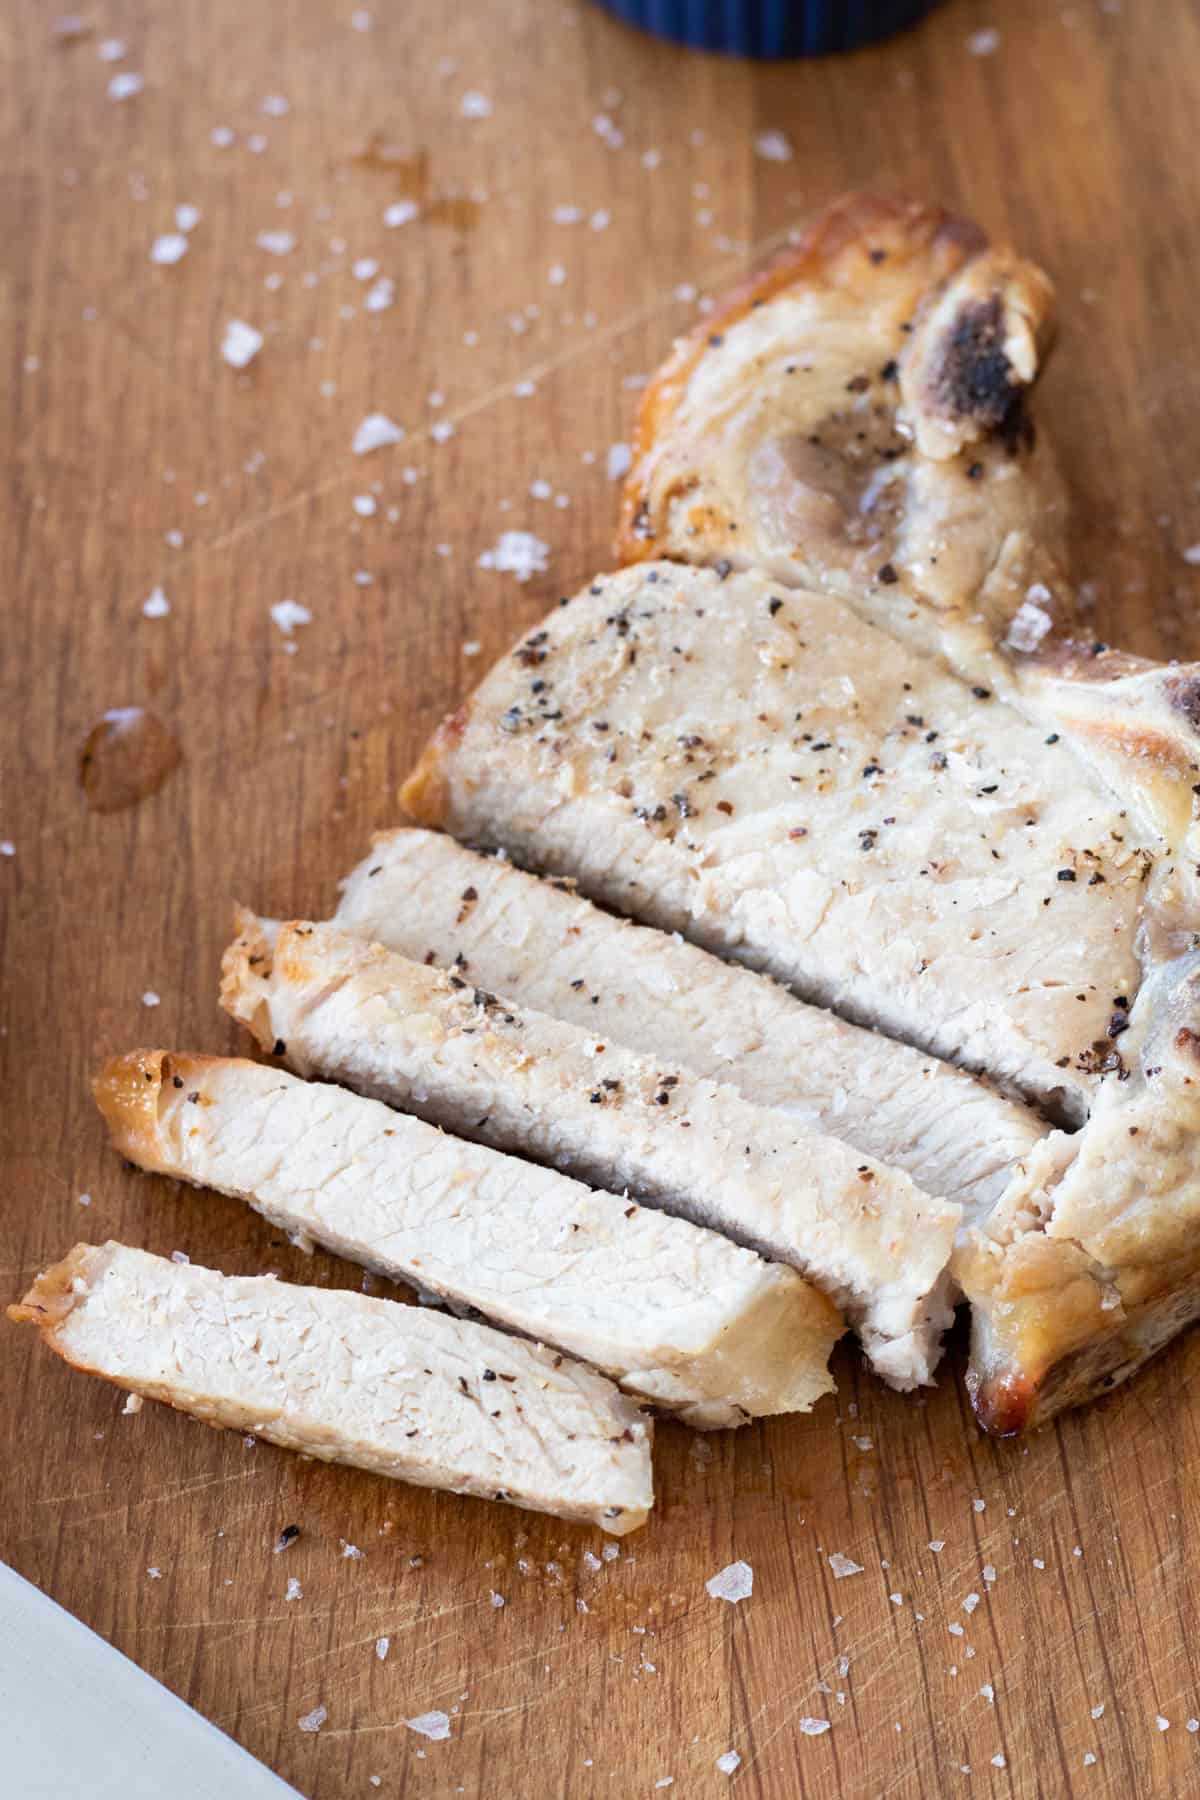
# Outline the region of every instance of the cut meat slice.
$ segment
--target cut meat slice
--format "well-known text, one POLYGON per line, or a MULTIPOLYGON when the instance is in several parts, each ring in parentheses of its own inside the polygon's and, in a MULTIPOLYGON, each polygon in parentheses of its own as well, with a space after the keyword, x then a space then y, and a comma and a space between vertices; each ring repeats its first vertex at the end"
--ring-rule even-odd
POLYGON ((972 1302, 973 1334, 969 1386, 982 1424, 1001 1435, 1017 1432, 1113 1387, 1200 1314, 1200 955, 1190 954, 1149 975, 1118 1038, 1114 1068, 1106 1075, 1090 1120, 1074 1138, 1058 1134, 1040 1148, 985 1226, 971 1233, 956 1260, 959 1277, 972 1302))
POLYGON ((41 1276, 9 1317, 40 1326, 44 1341, 70 1364, 215 1425, 246 1431, 315 1458, 349 1464, 415 1484, 498 1500, 594 1524, 618 1536, 643 1524, 652 1505, 651 1422, 610 1381, 554 1352, 452 1316, 342 1291, 290 1286, 269 1277, 231 1277, 110 1242, 100 1247, 81 1244, 41 1276))
POLYGON ((493 991, 594 1032, 606 1033, 640 1054, 682 1061, 696 1074, 733 1085, 754 1104, 781 1108, 806 1126, 841 1137, 872 1156, 907 1170, 926 1192, 961 1202, 970 1217, 999 1198, 1014 1166, 1048 1130, 1036 1114, 944 1062, 797 1001, 775 982, 725 962, 673 936, 632 924, 592 905, 567 881, 541 880, 499 856, 482 856, 440 833, 402 828, 376 836, 370 853, 346 881, 334 924, 418 961, 431 961, 493 991))
POLYGON ((624 1189, 799 1269, 824 1288, 854 1322, 877 1369, 898 1386, 929 1380, 948 1313, 945 1298, 946 1268, 961 1209, 923 1194, 905 1174, 866 1158, 835 1138, 803 1132, 783 1114, 747 1104, 735 1090, 696 1078, 676 1063, 640 1058, 606 1035, 589 1034, 434 968, 419 964, 324 924, 279 926, 273 947, 262 924, 243 914, 241 936, 225 955, 222 1004, 301 1073, 323 1075, 502 1149, 516 1150, 617 1192, 624 1189))
POLYGON ((843 1326, 832 1305, 791 1271, 684 1221, 636 1207, 558 1174, 454 1137, 368 1098, 244 1060, 140 1050, 108 1063, 93 1086, 118 1151, 141 1166, 245 1199, 281 1230, 432 1293, 601 1367, 642 1397, 682 1412, 687 1422, 704 1427, 739 1425, 749 1416, 807 1409, 833 1386, 826 1363, 843 1326))
POLYGON ((1025 400, 1051 336, 1052 288, 1044 273, 1005 249, 990 248, 978 226, 932 208, 857 193, 836 204, 772 267, 735 290, 686 336, 643 395, 633 466, 626 485, 618 553, 624 562, 659 556, 764 569, 777 581, 834 592, 887 631, 1001 682, 1008 673, 993 648, 1013 629, 1019 642, 1070 619, 1072 595, 1062 572, 1065 507, 1056 471, 1028 420, 1025 400))
POLYGON ((756 573, 730 575, 665 563, 602 578, 529 634, 436 734, 402 797, 419 822, 502 846, 522 862, 574 878, 590 897, 774 974, 806 998, 1005 1083, 1074 1123, 1084 1116, 1107 1057, 1114 996, 1136 994, 1140 972, 1135 946, 1147 879, 1163 840, 1149 842, 1064 739, 887 638, 830 596, 782 591, 756 573))

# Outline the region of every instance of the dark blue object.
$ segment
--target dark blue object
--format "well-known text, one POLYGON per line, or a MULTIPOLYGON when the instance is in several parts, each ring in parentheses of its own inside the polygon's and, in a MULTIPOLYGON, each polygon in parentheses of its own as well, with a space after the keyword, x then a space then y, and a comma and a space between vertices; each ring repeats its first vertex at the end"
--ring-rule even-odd
POLYGON ((762 59, 812 57, 853 50, 903 30, 931 11, 938 0, 599 0, 606 9, 629 24, 693 48, 762 59))

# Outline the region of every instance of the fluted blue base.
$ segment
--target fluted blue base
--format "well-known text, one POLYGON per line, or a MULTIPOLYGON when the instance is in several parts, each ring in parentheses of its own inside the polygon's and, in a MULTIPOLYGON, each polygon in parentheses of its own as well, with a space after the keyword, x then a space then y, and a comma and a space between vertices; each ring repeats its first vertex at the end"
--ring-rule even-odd
POLYGON ((631 25, 697 49, 763 59, 811 57, 853 50, 902 30, 932 10, 938 0, 598 0, 605 9, 631 25))

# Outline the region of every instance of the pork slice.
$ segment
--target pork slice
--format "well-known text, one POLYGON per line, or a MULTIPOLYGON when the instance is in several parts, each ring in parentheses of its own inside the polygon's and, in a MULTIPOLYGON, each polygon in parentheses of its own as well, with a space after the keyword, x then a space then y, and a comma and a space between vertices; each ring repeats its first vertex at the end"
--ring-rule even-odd
POLYGON ((835 204, 771 265, 724 297, 683 340, 643 393, 633 462, 625 489, 618 553, 624 562, 668 556, 693 562, 765 569, 776 582, 836 593, 889 633, 991 681, 1008 681, 1001 645, 1014 630, 1020 640, 1069 622, 1074 604, 1063 551, 1067 507, 1045 438, 1034 434, 1027 400, 1052 336, 1053 289, 1043 272, 987 238, 973 223, 927 206, 856 193, 835 204))
POLYGON ((346 880, 334 924, 418 961, 430 960, 472 981, 586 1030, 606 1033, 642 1055, 680 1061, 696 1074, 735 1086, 747 1101, 784 1110, 804 1127, 836 1135, 872 1156, 906 1170, 924 1191, 961 1203, 970 1219, 999 1199, 1013 1167, 1049 1129, 1036 1113, 943 1061, 798 1001, 776 982, 714 957, 672 934, 632 924, 589 903, 569 881, 539 879, 501 856, 481 855, 441 833, 401 828, 376 836, 370 853, 346 880))
POLYGON ((1114 1057, 1086 1126, 1074 1136, 1057 1134, 1038 1147, 988 1220, 970 1232, 956 1255, 956 1270, 972 1305, 972 1348, 968 1382, 981 1423, 999 1435, 1016 1433, 1114 1387, 1200 1314, 1200 955, 1192 953, 1156 968, 1148 977, 1117 1035, 1114 1057))
POLYGON ((118 1151, 140 1166, 241 1198, 302 1244, 315 1244, 600 1366, 629 1391, 679 1412, 702 1428, 740 1424, 749 1416, 807 1409, 833 1385, 826 1363, 842 1325, 832 1305, 794 1274, 685 1221, 641 1208, 542 1168, 452 1136, 370 1099, 253 1062, 150 1050, 110 1061, 92 1085, 118 1151))
POLYGON ((1135 994, 1140 975, 1136 946, 1146 881, 1158 851, 1060 734, 1028 721, 981 686, 970 686, 874 630, 834 597, 778 590, 766 577, 656 563, 597 580, 528 635, 435 735, 402 798, 418 822, 504 846, 517 860, 576 880, 588 897, 774 974, 807 999, 998 1081, 1073 1123, 1084 1118, 1107 1054, 1113 996, 1135 994))
POLYGON ((314 1458, 348 1464, 415 1484, 493 1499, 597 1525, 618 1536, 643 1525, 652 1504, 651 1421, 605 1377, 548 1349, 449 1315, 342 1291, 291 1286, 269 1277, 231 1277, 110 1242, 101 1246, 79 1245, 38 1279, 9 1318, 39 1326, 45 1342, 70 1364, 215 1425, 246 1431, 314 1458))
POLYGON ((243 914, 241 935, 226 954, 221 1003, 298 1072, 339 1081, 463 1135, 527 1155, 615 1192, 624 1190, 802 1271, 848 1313, 877 1369, 899 1387, 929 1380, 947 1319, 946 1268, 961 1208, 923 1194, 906 1174, 868 1158, 835 1138, 805 1131, 779 1112, 750 1105, 734 1089, 701 1079, 673 1060, 641 1058, 614 1040, 549 1017, 442 970, 410 960, 325 924, 293 923, 277 927, 274 944, 261 923, 243 914))

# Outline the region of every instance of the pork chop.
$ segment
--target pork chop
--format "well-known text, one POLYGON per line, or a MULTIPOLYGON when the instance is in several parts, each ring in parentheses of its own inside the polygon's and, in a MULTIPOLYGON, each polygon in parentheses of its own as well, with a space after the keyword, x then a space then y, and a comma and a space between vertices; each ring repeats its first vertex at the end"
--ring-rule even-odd
POLYGON ((924 1191, 962 1203, 968 1218, 1000 1198, 1012 1168, 1048 1130, 1037 1114, 944 1062, 798 1001, 776 982, 720 960, 677 937, 625 921, 589 903, 568 880, 540 880, 502 856, 478 854, 440 833, 402 828, 376 836, 371 852, 344 883, 335 925, 419 961, 429 961, 559 1019, 610 1036, 643 1055, 681 1061, 702 1077, 730 1084, 756 1105, 778 1107, 809 1128, 839 1136, 867 1154, 906 1170, 924 1191))
POLYGON ((925 650, 940 650, 970 673, 1003 683, 1007 668, 993 652, 1021 613, 1018 633, 1065 624, 1072 602, 1063 571, 1065 509, 1057 473, 1033 430, 1026 399, 1052 334, 1053 291, 1045 274, 1006 249, 992 247, 976 225, 936 209, 857 193, 833 206, 774 266, 739 287, 684 338, 644 394, 617 544, 623 562, 667 556, 737 568, 757 566, 778 582, 835 593, 872 622, 925 650))
POLYGON ((1147 837, 1061 734, 1032 723, 978 684, 970 685, 889 638, 832 596, 783 590, 757 572, 730 574, 661 562, 600 579, 530 632, 437 732, 401 796, 411 816, 461 837, 500 844, 519 861, 575 880, 590 898, 773 974, 806 999, 996 1080, 1071 1123, 1082 1121, 1109 1053, 1114 996, 1136 993, 1146 880, 1166 846, 1147 837))
POLYGON ((847 1313, 878 1371, 901 1388, 929 1380, 948 1318, 946 1267, 961 1213, 959 1207, 923 1194, 905 1173, 874 1161, 835 1138, 806 1132, 780 1112, 750 1105, 734 1089, 695 1077, 678 1062, 639 1057, 612 1039, 551 1018, 449 973, 410 960, 325 924, 291 923, 278 928, 273 945, 261 922, 243 914, 241 935, 225 955, 222 1005, 298 1072, 336 1080, 464 1135, 535 1158, 616 1193, 623 1190, 801 1270, 847 1313))
POLYGON ((826 1363, 842 1324, 832 1306, 796 1275, 687 1222, 595 1192, 564 1176, 455 1138, 373 1100, 244 1060, 141 1050, 109 1062, 92 1086, 118 1151, 140 1166, 244 1199, 295 1240, 314 1243, 603 1368, 631 1392, 682 1413, 688 1423, 706 1427, 740 1424, 749 1416, 807 1409, 833 1386, 826 1363))
POLYGON ((597 1525, 619 1536, 643 1524, 652 1505, 651 1421, 606 1378, 556 1352, 449 1315, 344 1291, 291 1286, 269 1277, 231 1277, 110 1242, 102 1246, 79 1245, 43 1274, 8 1317, 38 1326, 47 1345, 72 1365, 217 1426, 239 1429, 320 1460, 342 1462, 415 1484, 493 1499, 597 1525))

